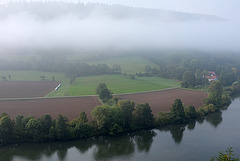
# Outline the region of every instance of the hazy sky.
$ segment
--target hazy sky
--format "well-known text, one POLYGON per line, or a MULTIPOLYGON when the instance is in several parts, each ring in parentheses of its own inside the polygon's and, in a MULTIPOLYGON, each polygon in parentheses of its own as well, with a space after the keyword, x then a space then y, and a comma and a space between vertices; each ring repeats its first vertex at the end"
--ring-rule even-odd
POLYGON ((187 12, 201 13, 210 14, 215 14, 221 16, 228 17, 235 16, 233 17, 239 17, 239 14, 236 16, 234 15, 238 13, 240 13, 240 1, 238 0, 88 0, 91 2, 115 3, 123 4, 133 6, 143 7, 154 8, 172 10, 187 12))
MULTIPOLYGON (((119 4, 132 6, 141 7, 153 8, 162 9, 173 10, 185 12, 203 13, 208 14, 214 14, 219 16, 231 18, 231 17, 238 18, 240 13, 240 0, 24 0, 27 1, 57 1, 78 2, 94 2, 112 4, 119 4)), ((4 2, 11 1, 24 1, 22 0, 0 0, 0 1, 4 2)))
MULTIPOLYGON (((80 19, 75 15, 69 14, 58 17, 49 21, 43 21, 28 13, 24 13, 16 15, 12 15, 4 19, 0 20, 0 52, 4 53, 8 53, 8 49, 21 48, 29 49, 34 47, 49 50, 54 48, 63 47, 74 49, 77 48, 106 49, 114 47, 117 48, 130 48, 132 49, 144 47, 149 48, 155 47, 180 48, 196 48, 202 50, 225 50, 240 51, 240 31, 240 0, 87 0, 90 2, 97 2, 111 4, 119 4, 140 7, 155 8, 185 12, 212 14, 229 19, 225 22, 178 22, 174 23, 160 22, 152 22, 140 21, 128 18, 123 20, 113 19, 98 14, 101 12, 95 12, 91 17, 80 19)), ((74 0, 64 0, 70 2, 77 2, 74 0)), ((87 2, 82 0, 77 0, 79 2, 87 2)), ((5 0, 0 0, 2 3, 5 0)))

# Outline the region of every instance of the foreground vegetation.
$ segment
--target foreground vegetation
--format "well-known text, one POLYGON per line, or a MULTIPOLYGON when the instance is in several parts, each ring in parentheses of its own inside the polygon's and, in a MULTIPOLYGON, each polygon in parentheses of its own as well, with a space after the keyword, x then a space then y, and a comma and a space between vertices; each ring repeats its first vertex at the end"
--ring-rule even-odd
POLYGON ((219 161, 239 161, 239 158, 238 157, 234 157, 234 154, 232 148, 226 148, 228 149, 224 152, 219 152, 218 156, 213 157, 209 160, 212 161, 216 161, 214 160, 219 161))

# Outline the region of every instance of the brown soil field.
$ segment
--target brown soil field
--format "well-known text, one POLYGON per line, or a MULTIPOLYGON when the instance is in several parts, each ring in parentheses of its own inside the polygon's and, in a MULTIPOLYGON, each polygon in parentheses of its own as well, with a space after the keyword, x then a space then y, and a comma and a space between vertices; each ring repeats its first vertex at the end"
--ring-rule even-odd
POLYGON ((55 89, 55 87, 60 83, 56 81, 0 81, 0 98, 23 98, 38 97, 42 97, 49 93, 50 92, 55 89))
MULTIPOLYGON (((97 105, 102 105, 97 96, 84 96, 80 97, 50 98, 19 100, 0 100, 0 112, 7 112, 13 120, 19 113, 25 116, 32 115, 36 117, 39 117, 45 114, 50 114, 54 119, 60 114, 66 116, 71 120, 79 116, 80 112, 85 111, 88 115, 89 119, 91 112, 97 105)), ((176 88, 177 89, 172 89, 153 92, 140 93, 136 94, 131 94, 117 95, 121 100, 126 99, 134 101, 136 104, 141 103, 149 103, 153 112, 155 115, 159 112, 164 111, 169 111, 176 98, 180 98, 185 105, 194 105, 195 107, 199 107, 203 105, 203 99, 207 97, 207 94, 204 92, 187 90, 176 88)))
POLYGON ((17 115, 22 114, 23 116, 27 116, 31 115, 37 117, 39 117, 45 114, 50 114, 53 118, 57 118, 58 114, 61 114, 68 117, 69 120, 71 120, 79 117, 80 112, 85 111, 89 117, 91 112, 94 108, 94 107, 101 104, 97 96, 82 96, 84 97, 80 97, 58 98, 45 98, 39 99, 17 100, 1 100, 0 103, 0 114, 1 112, 5 112, 10 115, 11 119, 15 119, 17 115))
POLYGON ((207 93, 206 92, 187 90, 178 88, 174 88, 174 89, 165 90, 152 92, 140 93, 135 94, 115 95, 121 100, 126 100, 126 99, 134 101, 136 104, 143 103, 149 103, 150 106, 154 115, 160 112, 169 112, 172 105, 177 98, 181 99, 184 105, 188 106, 189 105, 193 105, 197 108, 202 107, 203 105, 203 99, 207 97, 207 93))

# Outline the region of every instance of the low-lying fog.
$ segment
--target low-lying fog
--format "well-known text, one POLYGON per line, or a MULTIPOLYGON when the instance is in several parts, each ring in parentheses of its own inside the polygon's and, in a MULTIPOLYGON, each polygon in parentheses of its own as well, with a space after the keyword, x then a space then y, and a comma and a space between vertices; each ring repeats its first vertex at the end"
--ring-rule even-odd
POLYGON ((74 4, 59 2, 44 3, 32 3, 8 3, 8 5, 1 6, 0 13, 0 54, 22 53, 30 51, 38 52, 38 50, 49 52, 60 49, 71 49, 72 51, 79 52, 89 50, 106 50, 110 49, 119 50, 151 49, 166 48, 178 48, 182 49, 187 48, 203 50, 215 50, 240 51, 240 31, 239 33, 240 24, 236 19, 234 20, 227 17, 221 17, 217 15, 210 15, 194 14, 161 10, 146 9, 115 5, 85 4, 74 4))

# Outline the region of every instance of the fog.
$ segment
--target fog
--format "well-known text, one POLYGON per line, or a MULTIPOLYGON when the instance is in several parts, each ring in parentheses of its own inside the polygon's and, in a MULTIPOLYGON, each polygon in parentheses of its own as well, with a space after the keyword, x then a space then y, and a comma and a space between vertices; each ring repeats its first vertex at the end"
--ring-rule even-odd
POLYGON ((73 52, 81 53, 85 51, 104 51, 121 50, 138 51, 142 49, 148 50, 165 48, 170 49, 193 49, 209 51, 232 51, 236 52, 240 51, 240 34, 239 32, 240 24, 237 19, 232 19, 228 17, 222 17, 218 15, 196 14, 152 9, 147 9, 136 7, 121 6, 112 4, 76 4, 59 3, 58 7, 55 2, 48 3, 46 9, 46 3, 42 6, 37 3, 24 3, 22 8, 20 4, 9 3, 1 7, 0 16, 0 54, 5 55, 26 53, 30 52, 37 53, 40 51, 50 53, 57 50, 67 50, 73 52))

